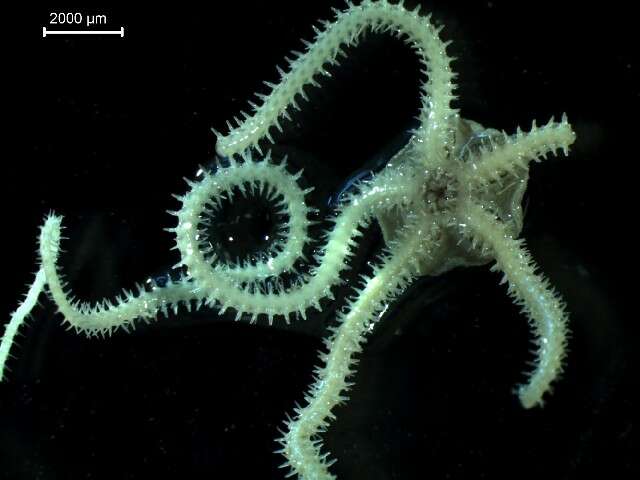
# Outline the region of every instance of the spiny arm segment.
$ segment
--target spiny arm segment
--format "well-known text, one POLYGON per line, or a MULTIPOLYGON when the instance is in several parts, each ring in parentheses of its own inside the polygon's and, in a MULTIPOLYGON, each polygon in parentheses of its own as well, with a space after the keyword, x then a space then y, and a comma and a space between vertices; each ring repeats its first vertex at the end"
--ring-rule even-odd
MULTIPOLYGON (((246 313, 254 322, 259 314, 265 314, 271 323, 276 315, 288 316, 293 313, 304 318, 309 307, 320 308, 320 300, 326 297, 333 298, 330 288, 341 283, 340 272, 346 268, 360 232, 357 227, 364 227, 379 209, 391 208, 410 194, 402 182, 375 182, 362 186, 361 199, 344 202, 334 220, 335 227, 327 233, 327 242, 317 255, 318 266, 290 289, 275 287, 266 291, 251 287, 245 282, 273 277, 290 270, 297 259, 303 257, 302 248, 309 239, 307 233, 309 207, 305 203, 305 193, 296 184, 300 174, 290 175, 283 164, 275 165, 266 160, 257 162, 246 152, 240 162, 232 158, 228 167, 219 167, 214 175, 201 170, 201 182, 190 182, 191 191, 179 198, 184 203, 178 214, 178 227, 169 229, 176 234, 177 248, 183 256, 177 266, 187 266, 187 276, 160 286, 152 282, 148 287, 138 284, 136 294, 126 290, 112 301, 107 299, 93 304, 76 300, 61 275, 58 263, 62 233, 62 216, 51 215, 47 217, 40 231, 39 246, 42 273, 38 277, 41 289, 46 283, 65 325, 87 335, 109 335, 118 328, 130 329, 137 318, 148 321, 163 313, 166 317, 171 309, 175 314, 179 306, 200 308, 205 302, 221 304, 220 314, 229 308, 236 309, 236 320, 246 313), (278 255, 266 261, 244 266, 230 266, 216 262, 215 255, 207 256, 207 247, 201 243, 202 233, 198 226, 204 208, 218 205, 223 196, 230 198, 235 187, 243 190, 256 188, 268 190, 271 197, 283 197, 281 204, 289 216, 287 237, 278 255)), ((22 315, 26 315, 34 305, 27 303, 20 308, 7 327, 0 352, 5 360, 22 315)))
MULTIPOLYGON (((334 227, 326 233, 326 243, 315 256, 317 265, 294 286, 286 288, 277 285, 265 292, 239 282, 230 272, 211 263, 205 247, 201 242, 203 235, 197 224, 207 203, 244 182, 252 183, 259 180, 271 185, 287 200, 292 226, 288 234, 295 237, 291 251, 283 251, 282 255, 287 257, 286 264, 290 267, 297 258, 302 256, 302 246, 309 240, 306 231, 308 209, 304 202, 304 193, 283 169, 266 161, 255 162, 249 153, 244 152, 241 163, 234 162, 230 167, 211 175, 206 174, 182 199, 182 208, 177 212, 178 224, 173 230, 176 235, 176 246, 182 256, 178 266, 184 266, 199 293, 206 296, 209 303, 219 303, 221 313, 232 307, 236 312, 236 320, 245 314, 250 316, 253 323, 259 315, 266 315, 270 324, 277 315, 287 318, 292 314, 306 318, 306 311, 311 307, 320 310, 320 300, 326 297, 333 298, 331 288, 341 283, 340 273, 348 267, 348 259, 353 253, 357 237, 361 235, 359 227, 366 227, 373 216, 378 212, 402 204, 407 197, 416 196, 414 190, 419 188, 419 184, 402 182, 400 176, 394 178, 393 171, 367 184, 362 184, 358 195, 350 198, 340 206, 338 213, 333 219, 334 227)), ((269 273, 268 263, 255 267, 265 274, 264 278, 275 277, 281 269, 269 273)), ((278 264, 282 263, 275 257, 274 262, 278 264)))
POLYGON ((179 211, 169 212, 178 218, 178 227, 164 229, 177 235, 177 248, 181 253, 182 259, 176 266, 186 265, 192 273, 197 267, 197 261, 208 264, 218 275, 236 283, 248 282, 254 283, 295 270, 294 264, 303 254, 303 247, 310 239, 307 233, 308 226, 312 223, 307 216, 316 210, 306 205, 305 197, 313 188, 302 190, 297 183, 302 174, 302 170, 293 175, 287 172, 286 159, 279 164, 272 163, 270 151, 262 161, 254 161, 249 152, 243 152, 240 162, 233 157, 228 158, 229 165, 225 167, 218 165, 213 174, 202 168, 198 172, 199 182, 186 181, 191 188, 187 194, 175 197, 183 204, 179 211), (213 250, 206 230, 213 228, 209 218, 215 216, 224 200, 233 201, 236 190, 246 197, 248 192, 252 194, 262 193, 278 207, 287 220, 280 228, 284 238, 270 246, 271 254, 258 259, 237 264, 228 264, 220 261, 213 250), (196 232, 194 236, 185 232, 196 232))
POLYGON ((43 291, 45 284, 45 274, 42 268, 38 270, 34 280, 29 289, 24 301, 20 305, 17 310, 13 313, 9 322, 5 327, 5 331, 0 341, 0 383, 6 378, 5 370, 7 369, 6 364, 7 359, 11 356, 9 352, 14 342, 15 337, 18 333, 19 327, 25 322, 27 317, 36 305, 38 297, 43 291))
POLYGON ((439 38, 440 29, 430 24, 430 16, 420 16, 418 7, 412 13, 399 4, 391 4, 384 0, 375 2, 366 0, 359 6, 352 5, 345 11, 336 11, 335 22, 324 22, 322 30, 316 28, 315 42, 305 42, 306 51, 289 61, 289 72, 279 69, 281 79, 278 84, 268 84, 272 91, 267 95, 258 95, 263 103, 259 106, 251 103, 254 113, 250 115, 243 112, 244 121, 236 120, 236 128, 229 125, 230 131, 225 135, 218 134, 217 150, 220 155, 230 156, 251 148, 260 149, 259 143, 264 137, 273 142, 270 131, 274 127, 280 130, 280 118, 289 118, 288 110, 292 107, 299 109, 295 99, 298 95, 306 99, 304 88, 309 85, 319 85, 314 77, 318 75, 330 75, 325 69, 325 64, 337 64, 339 55, 344 53, 341 46, 357 44, 365 30, 392 32, 405 37, 407 42, 418 54, 428 79, 421 86, 422 100, 419 116, 420 125, 415 133, 417 145, 424 154, 422 158, 430 158, 433 162, 444 161, 448 150, 452 148, 453 134, 451 118, 458 113, 449 106, 454 97, 454 75, 450 67, 451 60, 446 54, 447 43, 439 38))
POLYGON ((491 212, 479 205, 469 203, 465 206, 463 219, 463 235, 469 237, 474 245, 487 250, 495 259, 495 263, 492 267, 492 271, 501 270, 504 274, 503 282, 508 282, 508 292, 529 319, 534 331, 537 358, 535 368, 529 375, 528 382, 519 387, 518 393, 521 404, 527 409, 543 403, 543 395, 550 390, 552 382, 556 380, 562 371, 565 357, 568 335, 568 318, 563 301, 551 286, 548 280, 536 272, 537 267, 526 249, 522 239, 515 239, 507 229, 491 212))
POLYGON ((465 173, 470 182, 477 186, 481 186, 492 181, 500 181, 501 176, 505 174, 517 175, 527 169, 529 162, 542 160, 550 153, 556 153, 559 149, 567 156, 570 145, 574 143, 576 136, 564 113, 561 121, 556 123, 552 117, 547 124, 542 127, 537 127, 534 120, 530 132, 523 132, 519 127, 516 134, 510 136, 505 133, 490 147, 481 149, 478 155, 472 154, 467 164, 465 173))
POLYGON ((89 336, 110 334, 118 328, 127 329, 137 319, 151 320, 161 313, 168 314, 168 309, 176 310, 181 303, 191 310, 191 301, 195 299, 197 308, 201 306, 203 300, 193 293, 193 287, 185 278, 175 282, 169 281, 164 288, 153 284, 150 291, 139 285, 137 295, 125 290, 122 296, 117 296, 115 302, 105 300, 94 305, 74 299, 68 290, 66 282, 61 278, 57 262, 59 257, 62 226, 62 216, 49 215, 41 229, 40 238, 40 252, 42 268, 44 271, 48 288, 59 312, 63 315, 63 322, 76 330, 89 336))
POLYGON ((286 432, 279 441, 283 447, 280 451, 287 459, 282 466, 291 468, 290 475, 298 474, 300 479, 329 480, 336 477, 327 470, 335 461, 328 459, 329 453, 321 453, 322 445, 319 436, 336 417, 331 411, 339 404, 344 402, 349 398, 344 394, 351 386, 346 380, 355 373, 356 355, 360 353, 367 333, 385 311, 385 306, 403 292, 412 279, 418 275, 418 262, 423 261, 428 252, 437 249, 437 228, 425 229, 427 217, 424 211, 409 220, 409 224, 400 232, 398 239, 390 244, 386 253, 375 268, 372 276, 365 277, 361 288, 356 289, 357 294, 338 316, 339 326, 332 329, 332 335, 324 341, 327 352, 320 352, 320 358, 323 365, 315 369, 315 380, 305 397, 306 406, 295 408, 295 417, 286 422, 286 432))
POLYGON ((46 218, 40 230, 39 243, 40 267, 24 301, 13 314, 0 341, 0 382, 6 377, 4 373, 9 352, 19 328, 25 321, 27 317, 36 306, 38 297, 46 285, 59 311, 63 316, 63 322, 78 332, 82 332, 89 336, 110 334, 117 328, 127 329, 136 318, 151 319, 161 312, 167 315, 169 307, 175 311, 181 302, 189 309, 194 298, 191 287, 183 280, 177 283, 170 282, 163 288, 153 285, 151 291, 147 291, 142 285, 138 287, 139 292, 137 298, 132 292, 124 292, 124 298, 118 296, 115 304, 106 300, 95 305, 74 300, 68 292, 66 283, 62 280, 58 271, 57 262, 60 251, 60 242, 62 238, 62 217, 50 213, 46 218))

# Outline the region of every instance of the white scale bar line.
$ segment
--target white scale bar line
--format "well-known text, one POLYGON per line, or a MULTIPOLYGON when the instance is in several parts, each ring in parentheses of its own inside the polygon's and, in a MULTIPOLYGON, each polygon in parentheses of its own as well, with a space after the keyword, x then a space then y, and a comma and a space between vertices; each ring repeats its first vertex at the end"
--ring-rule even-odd
POLYGON ((48 30, 43 26, 42 31, 43 38, 49 35, 109 35, 120 35, 121 38, 124 37, 124 27, 122 27, 118 30, 72 30, 68 31, 58 30, 48 30))

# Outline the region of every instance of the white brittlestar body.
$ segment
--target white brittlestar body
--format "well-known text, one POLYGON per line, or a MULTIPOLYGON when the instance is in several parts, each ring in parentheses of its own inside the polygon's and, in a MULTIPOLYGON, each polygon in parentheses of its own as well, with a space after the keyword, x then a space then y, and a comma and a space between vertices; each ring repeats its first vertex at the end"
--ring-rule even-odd
POLYGON ((58 259, 61 239, 61 217, 51 214, 46 219, 39 238, 41 267, 24 303, 14 312, 0 343, 0 379, 16 332, 46 286, 66 324, 89 335, 109 334, 118 328, 128 328, 137 319, 150 320, 181 306, 217 305, 218 311, 235 310, 237 319, 248 317, 252 321, 305 316, 310 308, 320 309, 320 300, 332 297, 361 234, 359 229, 377 220, 383 231, 386 247, 369 276, 364 277, 354 296, 337 315, 338 326, 331 330, 304 403, 287 422, 281 450, 292 472, 307 480, 334 478, 319 436, 333 418, 333 407, 347 399, 348 382, 370 327, 416 276, 438 274, 454 267, 496 261, 491 269, 503 271, 511 295, 532 323, 538 361, 519 391, 519 399, 526 408, 539 404, 562 369, 567 335, 567 318, 562 302, 546 280, 535 272, 535 265, 518 236, 522 226, 521 200, 527 183, 529 164, 559 150, 566 152, 576 137, 566 119, 510 135, 462 119, 452 106, 455 84, 446 47, 429 18, 387 2, 366 0, 337 14, 334 22, 323 22, 312 42, 281 71, 281 79, 242 120, 225 135, 218 134, 217 151, 229 161, 212 172, 202 168, 186 194, 178 197, 177 225, 169 229, 175 235, 184 277, 161 284, 140 285, 136 294, 125 290, 118 298, 92 304, 75 300, 59 273, 58 259), (289 173, 284 162, 276 163, 262 154, 265 139, 273 142, 272 133, 299 103, 309 85, 319 85, 315 77, 327 74, 326 67, 337 64, 342 46, 358 44, 365 31, 390 32, 404 39, 419 58, 427 77, 420 87, 419 124, 408 144, 383 169, 342 196, 324 242, 307 273, 299 273, 295 266, 308 240, 309 215, 312 211, 298 182, 299 174, 289 173), (222 203, 239 194, 264 194, 288 220, 282 227, 282 236, 264 255, 252 261, 236 263, 221 262, 206 233, 222 203), (285 284, 277 280, 284 275, 299 275, 295 282, 285 284))

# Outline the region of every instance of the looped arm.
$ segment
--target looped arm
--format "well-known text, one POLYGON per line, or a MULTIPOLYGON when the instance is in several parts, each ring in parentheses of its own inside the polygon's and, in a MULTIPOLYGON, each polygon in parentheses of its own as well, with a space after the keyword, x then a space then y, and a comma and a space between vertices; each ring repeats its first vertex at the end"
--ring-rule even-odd
POLYGON ((449 118, 458 112, 450 107, 450 102, 454 98, 454 75, 449 66, 451 60, 446 53, 447 42, 443 42, 439 37, 440 28, 433 27, 429 17, 420 16, 417 8, 411 13, 398 4, 391 4, 386 1, 372 2, 368 0, 343 12, 336 12, 335 22, 323 22, 323 29, 315 29, 316 35, 313 42, 305 42, 306 49, 305 53, 296 53, 296 58, 289 61, 289 72, 279 69, 281 79, 278 84, 266 84, 272 89, 268 95, 257 95, 264 102, 259 106, 251 103, 254 113, 250 115, 243 112, 244 120, 236 120, 236 126, 229 125, 230 131, 225 135, 218 134, 217 150, 220 155, 231 156, 253 147, 260 152, 259 143, 264 137, 273 142, 270 131, 274 127, 280 130, 280 118, 289 118, 288 110, 292 107, 299 109, 295 99, 298 95, 306 99, 304 88, 309 85, 319 86, 314 76, 330 74, 324 69, 326 64, 337 64, 339 55, 345 55, 341 47, 357 44, 367 28, 375 32, 380 31, 390 32, 399 36, 406 35, 405 40, 417 53, 428 79, 421 84, 422 102, 418 118, 421 126, 415 131, 417 148, 426 154, 422 158, 430 157, 434 161, 445 160, 447 149, 452 147, 453 132, 449 118))
MULTIPOLYGON (((320 311, 320 300, 326 297, 332 298, 331 288, 341 283, 340 274, 348 265, 348 259, 353 253, 357 238, 361 233, 358 227, 366 227, 370 221, 379 211, 401 205, 404 200, 415 195, 412 190, 420 186, 394 179, 392 173, 383 174, 370 183, 362 183, 359 195, 350 197, 341 207, 333 221, 335 225, 326 235, 326 243, 314 257, 318 264, 294 286, 287 288, 277 285, 266 292, 238 282, 238 275, 244 269, 240 269, 232 275, 211 262, 201 241, 203 235, 197 224, 207 203, 216 201, 216 197, 243 182, 251 182, 258 178, 263 178, 277 191, 289 199, 289 205, 300 212, 288 212, 293 224, 300 224, 307 219, 303 192, 299 190, 293 178, 283 173, 279 166, 269 165, 266 161, 256 162, 245 152, 242 163, 233 162, 229 167, 218 171, 213 175, 206 174, 200 182, 192 185, 192 189, 182 199, 182 208, 177 212, 178 224, 173 230, 176 235, 176 244, 181 256, 180 265, 186 267, 189 277, 193 279, 193 287, 198 294, 206 297, 209 303, 220 303, 220 314, 230 308, 236 309, 236 320, 245 314, 250 316, 253 323, 259 315, 266 315, 270 324, 275 316, 283 316, 287 319, 292 314, 306 318, 306 312, 311 306, 320 311)), ((295 242, 296 248, 286 254, 291 265, 302 253, 302 245, 308 240, 305 229, 296 235, 305 237, 295 242)), ((275 270, 270 277, 277 277, 279 270, 275 270)))

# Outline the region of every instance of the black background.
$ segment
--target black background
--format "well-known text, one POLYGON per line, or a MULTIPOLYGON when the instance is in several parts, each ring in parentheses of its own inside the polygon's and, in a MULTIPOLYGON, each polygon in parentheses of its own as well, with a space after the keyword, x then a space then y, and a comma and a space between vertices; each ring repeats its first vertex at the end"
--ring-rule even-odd
MULTIPOLYGON (((636 196, 638 63, 633 16, 616 2, 577 7, 553 2, 432 2, 423 2, 452 44, 462 116, 509 132, 566 112, 579 137, 570 157, 549 160, 532 168, 524 232, 532 253, 569 305, 573 335, 566 372, 543 409, 522 410, 511 392, 531 358, 528 325, 487 267, 468 268, 418 282, 387 314, 364 352, 350 403, 336 411, 338 418, 325 436, 325 445, 339 461, 332 469, 341 479, 488 478, 582 478, 592 474, 628 479, 637 465, 636 379, 636 308, 631 309, 637 284, 636 196)), ((44 214, 52 210, 64 215, 69 239, 61 263, 77 293, 94 301, 160 272, 177 261, 170 233, 161 230, 176 223, 166 212, 179 205, 169 194, 187 191, 183 180, 213 158, 215 139, 209 128, 224 130, 225 121, 245 108, 253 92, 264 91, 262 80, 277 81, 275 65, 312 35, 311 23, 331 16, 330 6, 342 8, 342 2, 242 2, 198 8, 185 5, 149 9, 113 8, 81 10, 108 15, 110 28, 125 27, 126 37, 42 37, 51 7, 13 15, 5 48, 3 201, 4 277, 0 312, 7 320, 35 270, 36 235, 44 214)), ((160 474, 183 478, 284 478, 283 458, 273 453, 278 428, 308 385, 326 324, 336 305, 292 328, 228 322, 209 312, 195 316, 182 313, 105 341, 85 338, 64 330, 49 301, 45 298, 14 352, 9 381, 0 385, 0 477, 12 479, 142 478, 160 474)), ((418 106, 416 61, 399 41, 371 35, 335 72, 276 141, 294 166, 305 167, 305 184, 318 187, 311 199, 321 205, 331 191, 407 125, 418 106)))

